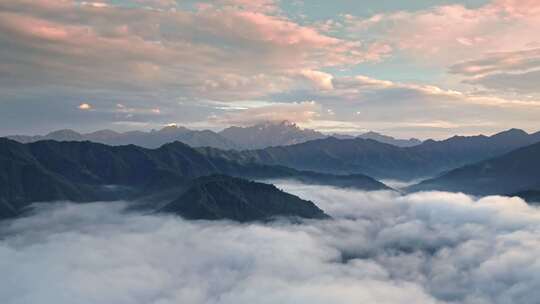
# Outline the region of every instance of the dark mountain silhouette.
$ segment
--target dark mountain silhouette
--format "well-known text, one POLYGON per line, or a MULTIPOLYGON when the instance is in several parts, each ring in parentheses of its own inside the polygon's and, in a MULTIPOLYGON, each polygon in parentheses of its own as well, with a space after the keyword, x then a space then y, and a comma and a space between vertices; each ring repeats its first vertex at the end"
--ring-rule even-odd
POLYGON ((522 196, 531 198, 539 192, 540 188, 540 142, 536 144, 518 149, 502 156, 462 167, 451 171, 439 177, 424 181, 409 188, 410 191, 427 190, 439 190, 470 193, 476 195, 488 195, 495 194, 504 195, 517 194, 522 196))
POLYGON ((189 219, 204 219, 208 220, 229 219, 243 222, 257 220, 264 220, 279 216, 289 216, 320 219, 329 217, 314 204, 282 191, 272 185, 254 182, 222 175, 215 175, 198 178, 192 181, 187 189, 175 200, 161 207, 158 211, 178 214, 189 219))
POLYGON ((115 147, 91 142, 68 142, 42 141, 26 144, 0 138, 0 214, 3 218, 19 215, 29 203, 41 201, 70 200, 80 202, 101 200, 132 199, 151 196, 157 193, 177 193, 176 189, 183 189, 192 179, 215 174, 222 174, 253 179, 291 178, 313 183, 340 185, 370 190, 387 189, 385 185, 366 176, 358 175, 339 177, 332 175, 304 172, 284 167, 255 164, 245 164, 205 155, 182 143, 176 142, 152 150, 132 145, 115 147))
POLYGON ((369 139, 338 139, 333 137, 315 140, 295 145, 245 151, 224 151, 208 148, 198 149, 204 154, 247 163, 258 163, 270 165, 280 165, 297 169, 337 174, 351 174, 360 173, 379 178, 412 179, 439 175, 444 172, 461 166, 504 154, 518 148, 540 141, 540 132, 530 135, 520 130, 512 129, 489 137, 484 135, 467 137, 457 136, 441 141, 428 140, 419 145, 411 147, 399 147, 369 139))
MULTIPOLYGON (((297 169, 336 174, 353 174, 365 172, 370 172, 384 176, 395 176, 404 170, 404 166, 412 157, 397 147, 372 140, 358 139, 339 139, 333 137, 315 140, 300 144, 288 146, 274 147, 258 150, 240 151, 226 151, 209 148, 198 149, 205 154, 214 157, 219 157, 244 163, 257 163, 271 165, 280 165, 297 169)), ((408 165, 412 167, 415 163, 408 165)))

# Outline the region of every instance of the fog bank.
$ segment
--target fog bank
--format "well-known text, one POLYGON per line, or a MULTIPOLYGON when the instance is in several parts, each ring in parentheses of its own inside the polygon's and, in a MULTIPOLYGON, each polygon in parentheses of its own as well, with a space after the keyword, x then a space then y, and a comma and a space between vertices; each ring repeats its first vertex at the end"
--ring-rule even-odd
POLYGON ((34 215, 2 224, 0 228, 0 270, 3 276, 0 292, 0 303, 119 303, 232 303, 531 303, 535 303, 540 296, 540 211, 517 198, 493 197, 477 199, 461 194, 434 192, 403 196, 392 192, 366 192, 281 182, 277 186, 303 198, 312 200, 335 219, 294 223, 284 221, 265 224, 240 224, 229 222, 186 221, 176 216, 144 215, 125 211, 125 203, 95 203, 80 205, 65 203, 39 205, 34 215))

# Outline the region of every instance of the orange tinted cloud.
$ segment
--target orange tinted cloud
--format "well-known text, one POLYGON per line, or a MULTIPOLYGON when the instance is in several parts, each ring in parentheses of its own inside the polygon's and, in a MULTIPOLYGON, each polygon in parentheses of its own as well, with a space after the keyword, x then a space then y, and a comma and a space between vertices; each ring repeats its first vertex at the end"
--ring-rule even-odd
POLYGON ((78 108, 82 110, 91 110, 92 108, 93 107, 89 104, 87 103, 83 103, 79 105, 78 108))

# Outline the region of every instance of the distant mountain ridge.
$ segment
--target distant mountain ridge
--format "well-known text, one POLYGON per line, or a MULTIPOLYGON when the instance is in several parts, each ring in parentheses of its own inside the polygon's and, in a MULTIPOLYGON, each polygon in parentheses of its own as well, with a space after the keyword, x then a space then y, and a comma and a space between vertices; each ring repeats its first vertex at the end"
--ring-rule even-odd
POLYGON ((223 149, 239 149, 237 144, 209 130, 198 131, 176 126, 168 126, 158 130, 153 130, 149 132, 137 131, 131 131, 122 133, 110 130, 102 130, 90 133, 81 134, 72 130, 60 130, 52 132, 42 136, 30 136, 20 135, 8 136, 7 138, 23 143, 29 143, 44 140, 69 141, 88 141, 118 146, 131 144, 147 148, 158 148, 163 145, 172 142, 179 141, 193 147, 197 147, 208 146, 223 149))
POLYGON ((327 135, 310 129, 303 129, 299 127, 294 123, 287 121, 283 121, 278 123, 268 122, 246 127, 237 127, 235 126, 227 128, 219 132, 220 135, 236 143, 237 143, 245 149, 255 149, 278 146, 290 145, 327 137, 327 135))
POLYGON ((383 143, 404 147, 414 146, 423 143, 418 139, 414 138, 408 139, 398 139, 371 131, 357 136, 342 134, 337 134, 329 135, 310 129, 304 129, 293 123, 286 120, 281 122, 268 122, 246 127, 230 127, 219 132, 219 134, 243 147, 245 149, 260 149, 279 146, 286 146, 303 143, 313 140, 322 139, 330 137, 334 137, 342 139, 351 139, 355 138, 370 139, 383 143))
MULTIPOLYGON (((54 131, 47 134, 34 136, 20 135, 7 136, 7 138, 23 143, 29 143, 44 140, 69 141, 88 141, 118 146, 131 144, 152 149, 176 141, 180 141, 192 147, 211 147, 226 150, 233 149, 238 150, 257 149, 275 146, 284 146, 306 142, 312 140, 326 138, 330 136, 311 129, 303 129, 293 123, 286 121, 280 122, 267 122, 248 127, 230 127, 218 132, 207 130, 192 130, 184 127, 173 125, 165 127, 159 130, 153 130, 148 132, 140 131, 117 132, 112 130, 101 130, 89 133, 80 133, 67 129, 54 131)), ((369 132, 358 136, 362 138, 370 138, 385 143, 401 146, 412 146, 422 142, 415 139, 406 140, 398 139, 373 132, 369 132)), ((341 138, 355 138, 351 135, 335 135, 341 138)))
POLYGON ((333 137, 315 140, 293 145, 246 151, 225 151, 208 148, 198 149, 205 154, 246 163, 257 163, 271 165, 280 165, 297 169, 337 174, 351 174, 360 173, 379 178, 387 178, 407 180, 435 176, 458 167, 507 153, 515 149, 529 145, 540 141, 540 133, 528 134, 522 130, 512 129, 488 137, 483 135, 466 137, 457 136, 441 141, 428 140, 419 145, 408 147, 399 147, 369 139, 354 138, 350 139, 340 139, 333 137))
MULTIPOLYGON (((296 144, 238 151, 230 148, 240 146, 212 131, 192 131, 183 127, 171 126, 158 131, 146 132, 137 131, 122 133, 106 130, 85 134, 80 134, 70 130, 62 130, 43 137, 11 137, 24 143, 51 137, 57 140, 73 140, 77 141, 88 140, 112 145, 133 144, 153 149, 164 142, 175 141, 178 137, 182 142, 198 149, 202 153, 230 161, 274 166, 278 165, 301 170, 335 174, 366 174, 373 177, 406 180, 432 177, 467 164, 485 160, 540 141, 540 132, 530 134, 518 129, 512 129, 490 136, 456 136, 440 141, 430 140, 414 145, 414 139, 408 140, 400 147, 397 143, 391 144, 381 143, 386 138, 395 141, 397 140, 372 132, 367 133, 366 137, 374 137, 379 140, 347 137, 340 139, 333 137, 325 137, 296 144)), ((292 133, 305 131, 294 124, 284 122, 280 124, 269 124, 248 128, 240 128, 241 132, 256 132, 252 129, 260 129, 260 133, 257 137, 263 138, 269 144, 273 137, 265 133, 281 133, 276 130, 296 130, 292 133)), ((284 138, 288 138, 291 133, 283 131, 284 138)), ((309 132, 315 137, 322 133, 309 132)), ((244 144, 250 144, 248 139, 244 144)))
POLYGON ((540 143, 536 143, 513 151, 498 157, 461 167, 453 170, 436 178, 430 179, 413 186, 409 187, 408 191, 431 190, 438 190, 458 192, 463 192, 476 195, 518 195, 531 200, 540 198, 540 143))
POLYGON ((406 139, 397 139, 393 137, 384 135, 376 132, 371 131, 357 136, 357 138, 368 139, 370 139, 383 143, 389 144, 400 147, 410 147, 418 145, 422 143, 422 141, 418 139, 414 138, 406 139))

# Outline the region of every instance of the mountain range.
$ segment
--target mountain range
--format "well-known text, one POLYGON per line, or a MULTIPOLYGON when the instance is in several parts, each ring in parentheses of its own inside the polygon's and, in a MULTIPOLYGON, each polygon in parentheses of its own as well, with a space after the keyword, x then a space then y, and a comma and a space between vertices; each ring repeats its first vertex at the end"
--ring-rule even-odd
POLYGON ((192 130, 182 127, 171 125, 158 130, 153 130, 149 132, 139 131, 131 131, 122 133, 110 130, 102 130, 90 133, 79 133, 70 129, 56 131, 43 135, 31 136, 21 135, 7 136, 7 138, 23 143, 30 143, 43 140, 68 141, 88 141, 110 145, 118 146, 131 144, 151 149, 156 148, 168 143, 179 141, 193 147, 209 146, 221 149, 238 149, 239 145, 212 131, 208 130, 192 130))
MULTIPOLYGON (((302 129, 295 124, 287 121, 281 122, 267 122, 247 127, 230 127, 218 132, 207 130, 192 130, 184 127, 173 125, 165 127, 159 130, 153 130, 149 132, 139 131, 131 131, 122 133, 110 130, 102 130, 90 133, 80 133, 68 129, 51 132, 45 135, 30 136, 26 135, 19 135, 7 136, 7 138, 23 143, 29 143, 44 140, 69 141, 90 141, 114 146, 131 144, 152 149, 174 141, 180 141, 192 147, 210 147, 227 150, 232 149, 238 150, 253 149, 260 149, 275 146, 284 146, 306 142, 311 140, 327 138, 329 136, 311 129, 302 129)), ((421 143, 421 141, 414 139, 407 140, 399 139, 373 132, 368 132, 357 137, 368 138, 398 146, 413 146, 421 143)), ((343 138, 355 138, 350 135, 334 135, 343 138)))
POLYGON ((210 148, 197 149, 208 156, 223 158, 247 163, 256 163, 270 165, 279 165, 297 169, 336 174, 364 174, 381 179, 395 179, 408 180, 435 176, 458 167, 504 154, 518 148, 540 142, 540 132, 532 134, 516 129, 512 129, 490 136, 456 136, 442 141, 428 140, 419 145, 408 147, 399 147, 369 139, 356 138, 348 139, 340 139, 333 137, 314 140, 299 144, 246 151, 226 151, 210 148))
POLYGON ((310 129, 302 129, 295 124, 287 121, 277 123, 273 122, 268 122, 246 127, 241 127, 233 126, 225 129, 218 133, 220 135, 236 143, 244 149, 257 149, 275 146, 279 146, 290 145, 327 137, 327 135, 310 129))
POLYGON ((420 140, 415 138, 405 139, 397 139, 393 137, 381 134, 376 132, 371 131, 357 136, 356 138, 367 139, 371 139, 379 142, 388 144, 400 147, 410 147, 418 145, 419 145, 423 142, 420 140))
MULTIPOLYGON (((385 185, 365 175, 340 176, 295 170, 279 166, 270 166, 251 163, 246 164, 208 156, 180 142, 169 143, 157 149, 147 149, 133 145, 121 146, 111 146, 89 142, 70 142, 42 141, 26 144, 22 144, 12 140, 0 138, 0 217, 12 217, 22 214, 27 206, 34 202, 66 200, 79 202, 122 199, 133 200, 142 198, 151 205, 172 201, 188 189, 197 178, 218 174, 230 176, 231 183, 242 184, 231 176, 253 179, 273 179, 277 178, 298 179, 304 182, 319 184, 327 184, 371 190, 389 189, 385 185)), ((301 202, 288 197, 292 204, 301 202)), ((208 193, 219 198, 219 193, 208 193)), ((247 192, 251 188, 239 187, 247 192)), ((255 197, 246 194, 250 199, 255 197)))
MULTIPOLYGON (((389 190, 387 186, 371 177, 380 178, 409 179, 438 176, 406 189, 410 191, 433 190, 460 191, 478 195, 493 194, 516 195, 536 201, 540 192, 540 132, 531 134, 515 128, 490 136, 456 136, 442 141, 428 140, 418 145, 407 147, 400 147, 371 139, 326 137, 297 144, 242 151, 217 149, 209 147, 195 148, 177 141, 152 149, 131 145, 114 146, 86 141, 74 132, 60 132, 68 141, 42 140, 26 144, 0 137, 0 218, 19 216, 34 202, 66 200, 81 202, 102 200, 106 201, 123 199, 137 202, 138 206, 156 212, 175 212, 186 217, 201 219, 226 218, 241 221, 256 220, 276 216, 325 217, 313 204, 287 194, 272 186, 267 187, 251 180, 293 179, 305 183, 370 190, 389 190), (259 191, 272 200, 257 199, 259 191), (236 208, 233 214, 229 208, 236 208)), ((179 127, 155 132, 175 133, 179 127)), ((103 136, 107 138, 106 132, 94 132, 103 136)))
POLYGON ((440 190, 444 191, 461 192, 477 195, 518 195, 530 200, 535 200, 539 198, 540 190, 540 142, 532 145, 518 149, 504 155, 487 160, 461 167, 435 178, 424 181, 409 188, 408 191, 440 190))

